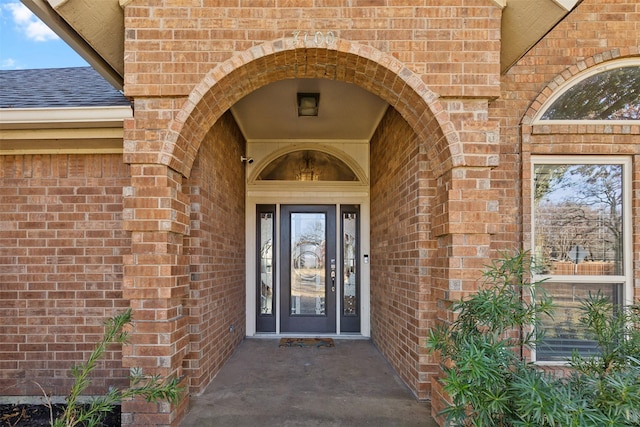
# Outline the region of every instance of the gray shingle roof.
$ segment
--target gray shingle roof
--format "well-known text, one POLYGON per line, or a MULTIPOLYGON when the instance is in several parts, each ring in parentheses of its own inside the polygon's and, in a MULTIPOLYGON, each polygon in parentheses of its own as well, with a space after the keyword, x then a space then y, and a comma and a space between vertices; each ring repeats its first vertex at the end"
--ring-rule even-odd
POLYGON ((73 68, 39 69, 17 70, 0 70, 0 108, 57 108, 93 106, 91 107, 125 106, 130 105, 130 101, 125 98, 123 94, 112 86, 91 67, 76 67, 73 68))

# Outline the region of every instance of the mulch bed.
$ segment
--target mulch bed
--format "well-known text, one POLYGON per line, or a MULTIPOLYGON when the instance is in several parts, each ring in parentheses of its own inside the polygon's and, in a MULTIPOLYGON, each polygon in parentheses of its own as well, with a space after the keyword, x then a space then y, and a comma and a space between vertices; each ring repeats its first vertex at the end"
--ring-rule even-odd
MULTIPOLYGON (((51 416, 49 408, 42 404, 0 404, 0 427, 50 427, 51 416)), ((116 406, 112 412, 108 414, 101 424, 101 427, 121 427, 121 406, 116 406)), ((53 405, 54 418, 63 411, 64 405, 53 405)))

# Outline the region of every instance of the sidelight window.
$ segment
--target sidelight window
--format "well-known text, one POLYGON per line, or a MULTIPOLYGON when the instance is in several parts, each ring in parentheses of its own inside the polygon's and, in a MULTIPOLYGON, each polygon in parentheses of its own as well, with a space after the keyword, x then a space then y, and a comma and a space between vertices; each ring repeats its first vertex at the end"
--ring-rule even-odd
POLYGON ((258 330, 262 332, 275 332, 276 323, 275 314, 275 250, 275 205, 258 205, 257 210, 257 258, 256 262, 257 266, 257 299, 258 303, 257 312, 257 318, 258 330))

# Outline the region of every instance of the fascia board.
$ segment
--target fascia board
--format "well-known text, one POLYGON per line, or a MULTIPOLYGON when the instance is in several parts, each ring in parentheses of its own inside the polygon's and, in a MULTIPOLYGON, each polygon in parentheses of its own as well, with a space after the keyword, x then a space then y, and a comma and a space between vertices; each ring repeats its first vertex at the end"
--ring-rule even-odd
POLYGON ((132 118, 133 114, 132 108, 128 106, 114 106, 112 107, 90 107, 46 108, 9 108, 0 110, 0 129, 33 128, 62 127, 69 127, 70 125, 86 127, 120 127, 125 119, 132 118))
POLYGON ((567 11, 571 11, 575 6, 578 2, 580 0, 551 0, 553 1, 567 11))

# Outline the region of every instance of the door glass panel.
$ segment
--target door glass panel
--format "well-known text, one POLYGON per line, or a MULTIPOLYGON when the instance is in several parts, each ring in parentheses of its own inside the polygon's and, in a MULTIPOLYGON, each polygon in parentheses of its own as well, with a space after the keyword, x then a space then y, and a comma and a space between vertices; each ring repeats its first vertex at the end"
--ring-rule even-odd
POLYGON ((326 299, 325 273, 326 257, 325 249, 326 239, 326 215, 322 213, 291 213, 290 219, 291 241, 291 259, 290 314, 306 316, 325 315, 326 311, 325 305, 326 299))
POLYGON ((356 213, 343 213, 343 222, 342 226, 343 234, 343 270, 344 274, 343 283, 344 288, 343 295, 343 315, 348 316, 358 316, 357 291, 358 275, 356 262, 358 251, 356 233, 357 218, 356 213))
POLYGON ((260 236, 259 257, 260 279, 260 314, 267 315, 273 314, 273 227, 273 213, 263 213, 260 213, 260 236))

